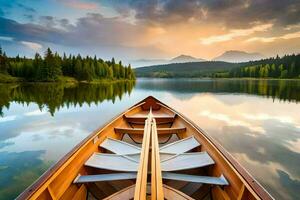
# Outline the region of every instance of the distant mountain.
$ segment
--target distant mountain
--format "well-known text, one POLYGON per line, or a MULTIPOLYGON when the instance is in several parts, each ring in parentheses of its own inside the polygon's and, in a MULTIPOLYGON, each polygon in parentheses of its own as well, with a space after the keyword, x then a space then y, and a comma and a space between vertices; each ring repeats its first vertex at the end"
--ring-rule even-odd
POLYGON ((179 63, 194 62, 198 62, 205 61, 204 59, 198 58, 193 57, 188 55, 182 55, 178 56, 170 60, 170 63, 179 63))
POLYGON ((146 66, 150 66, 154 65, 165 64, 169 63, 169 60, 165 59, 137 59, 139 60, 134 60, 130 61, 130 62, 133 67, 134 68, 146 66))
POLYGON ((196 62, 201 62, 206 60, 200 58, 196 58, 188 55, 180 55, 170 60, 164 59, 143 59, 133 60, 130 62, 134 69, 135 68, 147 66, 160 65, 161 65, 173 63, 179 63, 196 62))
POLYGON ((212 59, 215 61, 221 61, 237 63, 240 62, 245 62, 257 60, 263 59, 265 57, 262 54, 258 53, 249 53, 241 51, 226 51, 221 55, 212 59))

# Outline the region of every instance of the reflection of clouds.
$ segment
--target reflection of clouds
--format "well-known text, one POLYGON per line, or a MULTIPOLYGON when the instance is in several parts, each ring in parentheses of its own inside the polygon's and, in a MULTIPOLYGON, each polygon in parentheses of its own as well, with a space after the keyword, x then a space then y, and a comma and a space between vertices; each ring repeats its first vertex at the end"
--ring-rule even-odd
POLYGON ((267 189, 273 195, 279 199, 296 199, 292 196, 287 195, 291 193, 298 194, 299 188, 297 190, 293 187, 284 186, 278 172, 280 170, 286 173, 289 178, 289 184, 293 184, 293 180, 300 180, 300 142, 300 130, 297 128, 300 123, 299 112, 300 114, 300 106, 294 103, 273 102, 269 99, 250 96, 226 95, 201 94, 187 100, 181 100, 172 96, 168 101, 171 106, 191 119, 215 138, 247 168, 267 189), (231 99, 241 99, 238 101, 234 101, 229 106, 227 102, 231 99), (257 134, 263 132, 265 134, 257 134))
POLYGON ((295 152, 298 153, 300 152, 300 139, 295 140, 297 141, 288 141, 286 145, 285 146, 290 149, 290 150, 295 152))
POLYGON ((296 125, 294 126, 296 127, 300 127, 300 124, 297 124, 297 123, 292 117, 288 116, 279 116, 269 115, 265 113, 258 113, 254 115, 253 114, 245 113, 241 115, 246 119, 255 120, 276 120, 282 123, 287 123, 296 125))
POLYGON ((256 127, 251 124, 241 120, 238 120, 234 119, 227 115, 218 113, 213 113, 209 111, 205 110, 207 111, 203 111, 200 113, 199 114, 203 116, 207 117, 211 119, 219 120, 224 122, 228 124, 226 125, 233 126, 242 126, 247 127, 251 130, 260 133, 265 133, 265 130, 261 127, 258 126, 256 127))
MULTIPOLYGON (((233 155, 242 165, 247 166, 247 168, 250 173, 250 174, 255 175, 256 179, 261 183, 263 183, 266 190, 273 195, 277 197, 277 199, 293 199, 292 197, 288 195, 288 190, 282 183, 279 176, 278 171, 281 171, 285 169, 280 165, 280 164, 272 162, 267 163, 263 163, 250 159, 246 154, 238 153, 233 153, 233 155)), ((291 192, 294 192, 298 190, 295 190, 291 192)))
POLYGON ((44 111, 39 110, 35 110, 30 112, 24 113, 25 116, 37 116, 46 114, 49 112, 42 110, 44 111))
POLYGON ((50 131, 48 131, 49 139, 53 139, 57 137, 61 137, 62 136, 66 138, 72 137, 73 135, 76 131, 75 129, 79 129, 81 127, 76 126, 72 127, 66 126, 60 126, 62 127, 58 127, 50 131))
POLYGON ((0 142, 0 149, 6 147, 7 146, 14 145, 14 143, 12 142, 0 142))
POLYGON ((0 198, 7 199, 13 199, 29 185, 33 183, 33 182, 37 178, 49 167, 50 163, 45 163, 39 158, 46 152, 42 151, 25 151, 21 152, 0 152, 0 166, 1 170, 0 171, 0 198))
POLYGON ((0 123, 4 122, 13 121, 18 117, 14 115, 13 116, 1 117, 0 118, 0 123))
MULTIPOLYGON (((275 128, 265 129, 269 132, 275 133, 271 135, 260 135, 257 137, 251 137, 247 135, 240 134, 247 130, 243 127, 224 127, 221 135, 218 136, 218 140, 222 142, 222 143, 230 152, 235 153, 245 154, 249 158, 248 161, 251 160, 256 161, 262 164, 266 164, 275 163, 281 166, 280 169, 288 173, 291 177, 296 178, 300 180, 300 154, 292 151, 286 147, 284 142, 280 142, 278 135, 283 133, 284 129, 276 131, 279 128, 275 128), (277 140, 275 142, 272 140, 277 140)), ((256 172, 253 173, 256 174, 256 172)))
POLYGON ((298 180, 292 179, 285 171, 279 170, 278 171, 279 177, 281 181, 283 187, 286 188, 286 189, 292 198, 293 199, 300 199, 300 181, 298 180))
POLYGON ((10 152, 19 152, 25 149, 28 151, 35 151, 42 150, 46 152, 43 155, 43 159, 46 160, 54 161, 61 157, 77 143, 83 139, 87 134, 88 136, 89 131, 83 129, 80 122, 74 123, 74 118, 67 118, 64 120, 65 116, 63 115, 55 119, 47 117, 39 118, 38 120, 23 124, 19 128, 19 136, 6 140, 14 143, 14 145, 6 146, 4 150, 10 152))

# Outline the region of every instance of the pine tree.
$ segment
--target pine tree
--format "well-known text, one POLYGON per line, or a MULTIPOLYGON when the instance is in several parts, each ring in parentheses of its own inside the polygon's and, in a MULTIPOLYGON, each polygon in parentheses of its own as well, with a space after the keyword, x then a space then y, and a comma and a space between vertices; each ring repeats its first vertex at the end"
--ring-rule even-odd
POLYGON ((90 66, 88 62, 86 61, 85 61, 83 66, 82 73, 82 80, 87 80, 88 82, 92 81, 93 77, 92 75, 92 71, 90 66))
POLYGON ((76 61, 74 69, 75 78, 78 80, 82 80, 82 64, 81 59, 77 58, 76 61))
POLYGON ((7 73, 8 65, 8 59, 4 51, 3 52, 1 45, 0 47, 0 73, 7 73))

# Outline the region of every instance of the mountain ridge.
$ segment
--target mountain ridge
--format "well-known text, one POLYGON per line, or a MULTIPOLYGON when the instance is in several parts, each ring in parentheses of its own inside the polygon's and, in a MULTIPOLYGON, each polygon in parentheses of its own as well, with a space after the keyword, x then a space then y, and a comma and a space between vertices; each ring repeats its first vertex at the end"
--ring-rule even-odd
POLYGON ((200 58, 198 58, 188 55, 182 54, 180 55, 170 59, 141 59, 133 60, 131 63, 134 68, 146 67, 149 66, 158 65, 162 65, 176 63, 180 63, 197 62, 202 62, 207 60, 200 58))
POLYGON ((201 58, 197 58, 189 55, 182 54, 178 56, 171 59, 170 62, 171 63, 179 63, 194 62, 198 62, 205 61, 205 60, 201 58))
MULTIPOLYGON (((162 65, 178 63, 200 62, 204 62, 209 61, 201 58, 199 58, 184 54, 180 55, 170 59, 142 59, 134 60, 132 64, 135 68, 146 67, 156 65, 162 65)), ((221 54, 221 55, 217 56, 210 60, 210 61, 222 61, 232 63, 237 63, 246 62, 264 59, 265 57, 263 54, 255 52, 252 53, 238 50, 228 50, 221 54)))
POLYGON ((265 56, 260 53, 255 52, 251 53, 243 51, 235 50, 228 50, 230 51, 226 51, 222 54, 212 59, 214 61, 220 61, 236 63, 242 62, 246 62, 250 61, 259 60, 265 58, 265 56))

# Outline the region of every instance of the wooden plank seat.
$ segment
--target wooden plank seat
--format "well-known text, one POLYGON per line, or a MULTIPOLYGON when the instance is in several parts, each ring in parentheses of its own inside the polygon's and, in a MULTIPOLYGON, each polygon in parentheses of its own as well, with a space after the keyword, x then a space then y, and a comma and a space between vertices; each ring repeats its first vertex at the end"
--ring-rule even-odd
POLYGON ((201 176, 185 174, 172 173, 168 172, 163 172, 162 176, 163 178, 164 179, 173 180, 190 182, 195 183, 207 184, 218 185, 229 185, 229 184, 225 177, 222 175, 219 177, 201 176))
POLYGON ((108 150, 114 153, 119 155, 134 154, 140 154, 141 150, 141 148, 123 141, 118 140, 110 138, 106 138, 99 146, 108 150))
MULTIPOLYGON (((168 172, 162 172, 162 178, 168 180, 172 180, 189 182, 196 183, 204 184, 219 185, 229 185, 229 184, 225 177, 222 175, 219 177, 201 176, 185 174, 172 173, 168 172)), ((86 175, 78 175, 76 179, 75 179, 73 183, 79 184, 93 182, 113 181, 118 180, 125 180, 136 179, 137 174, 133 172, 129 172, 131 173, 114 173, 106 174, 86 175)))
POLYGON ((195 136, 191 136, 184 139, 179 140, 169 144, 162 147, 160 147, 160 153, 168 153, 179 154, 184 153, 197 147, 201 145, 194 137, 195 136))
POLYGON ((196 152, 194 153, 188 153, 178 154, 172 157, 162 161, 161 162, 162 171, 175 171, 180 170, 191 169, 208 166, 216 163, 212 159, 207 152, 196 152))
POLYGON ((138 168, 139 164, 138 162, 131 158, 123 155, 112 154, 100 153, 95 153, 85 162, 85 166, 87 166, 102 169, 112 170, 117 171, 136 172, 138 168))
MULTIPOLYGON (((94 167, 94 168, 112 170, 117 171, 136 172, 139 164, 139 160, 131 158, 130 155, 121 155, 113 154, 99 153, 95 153, 86 161, 85 166, 94 167)), ((190 169, 208 166, 214 164, 214 162, 210 156, 205 152, 196 152, 194 153, 187 153, 179 154, 171 156, 171 155, 167 158, 161 161, 161 167, 162 171, 174 171, 181 170, 190 169)))
MULTIPOLYGON (((145 120, 147 119, 147 115, 142 115, 134 116, 134 115, 132 116, 124 115, 124 117, 128 123, 137 124, 145 124, 145 120)), ((152 116, 155 118, 156 122, 156 124, 166 124, 174 122, 176 115, 172 115, 168 116, 167 115, 163 116, 164 115, 158 116, 154 116, 156 115, 152 116)))
MULTIPOLYGON (((160 148, 159 150, 161 154, 166 154, 165 156, 168 154, 172 155, 184 153, 197 147, 201 145, 194 137, 195 136, 191 136, 181 140, 171 143, 160 148)), ((139 154, 141 150, 141 148, 123 141, 118 140, 110 138, 106 138, 99 146, 108 150, 112 152, 120 155, 135 154, 139 154)))
POLYGON ((97 182, 110 181, 121 180, 136 179, 136 173, 132 173, 134 172, 130 173, 113 173, 105 174, 87 175, 78 175, 76 179, 75 179, 73 183, 79 184, 82 183, 97 182))
MULTIPOLYGON (((144 130, 143 128, 128 128, 116 127, 115 129, 114 127, 115 133, 124 134, 130 134, 139 135, 143 134, 144 130)), ((177 134, 182 133, 186 131, 186 128, 184 127, 176 127, 172 128, 157 128, 157 132, 159 135, 166 134, 177 134)))

